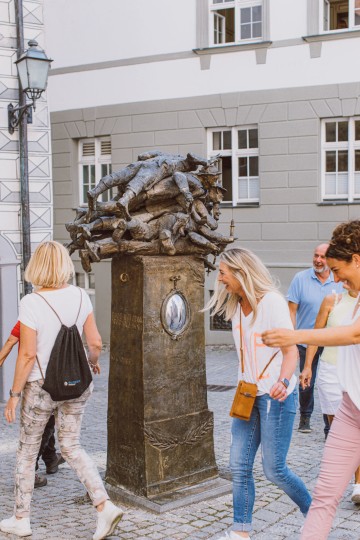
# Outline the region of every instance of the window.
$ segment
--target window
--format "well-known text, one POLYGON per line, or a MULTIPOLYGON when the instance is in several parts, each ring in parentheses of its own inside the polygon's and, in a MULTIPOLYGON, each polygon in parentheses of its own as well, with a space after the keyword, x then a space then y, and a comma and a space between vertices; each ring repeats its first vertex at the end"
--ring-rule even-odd
POLYGON ((210 0, 210 27, 211 45, 233 44, 251 41, 261 41, 263 34, 263 11, 262 0, 210 0))
POLYGON ((360 29, 360 0, 323 0, 321 4, 323 12, 322 16, 323 22, 323 30, 328 31, 350 29, 360 29))
MULTIPOLYGON (((112 172, 111 163, 111 140, 108 138, 100 138, 96 139, 87 139, 79 141, 79 167, 80 189, 80 205, 87 205, 87 191, 93 189, 102 177, 106 176, 112 172)), ((99 200, 105 202, 111 199, 113 196, 112 190, 109 190, 100 195, 99 200)))
MULTIPOLYGON (((210 315, 210 330, 213 331, 232 331, 232 325, 231 321, 226 321, 224 315, 225 314, 218 315, 220 314, 216 314, 214 315, 210 315)), ((215 291, 211 290, 210 289, 210 296, 211 298, 214 292, 215 291)))
POLYGON ((322 127, 322 196, 322 200, 345 200, 349 202, 360 199, 360 118, 354 118, 350 119, 340 118, 342 119, 327 120, 323 122, 322 127))
POLYGON ((228 190, 224 197, 223 204, 236 205, 236 204, 259 203, 259 197, 260 188, 259 179, 259 160, 258 137, 258 130, 256 126, 248 126, 223 129, 209 130, 208 135, 208 139, 209 157, 219 156, 219 167, 221 171, 221 180, 223 187, 228 190))
POLYGON ((76 272, 74 279, 74 285, 82 288, 86 291, 90 298, 94 310, 95 312, 95 277, 93 273, 80 272, 76 272))

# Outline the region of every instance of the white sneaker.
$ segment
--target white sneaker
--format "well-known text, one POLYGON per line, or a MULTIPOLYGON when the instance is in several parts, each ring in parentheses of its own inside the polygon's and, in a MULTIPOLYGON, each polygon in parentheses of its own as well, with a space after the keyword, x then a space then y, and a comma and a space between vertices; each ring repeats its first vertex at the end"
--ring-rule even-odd
POLYGON ((18 519, 13 515, 11 518, 2 520, 0 523, 0 529, 2 532, 9 533, 16 535, 20 537, 24 537, 32 535, 30 524, 30 518, 24 518, 18 519))
POLYGON ((111 535, 114 531, 117 525, 121 519, 124 513, 122 509, 116 506, 109 500, 106 500, 102 511, 98 513, 97 523, 97 527, 94 535, 92 540, 101 540, 111 535))
POLYGON ((360 484, 354 484, 353 487, 353 492, 350 500, 356 504, 360 504, 360 484))
MULTIPOLYGON (((217 540, 240 540, 244 537, 242 537, 234 532, 235 531, 230 531, 230 533, 226 532, 225 534, 226 535, 221 537, 217 540)), ((250 536, 249 538, 245 538, 244 540, 251 540, 250 536)))

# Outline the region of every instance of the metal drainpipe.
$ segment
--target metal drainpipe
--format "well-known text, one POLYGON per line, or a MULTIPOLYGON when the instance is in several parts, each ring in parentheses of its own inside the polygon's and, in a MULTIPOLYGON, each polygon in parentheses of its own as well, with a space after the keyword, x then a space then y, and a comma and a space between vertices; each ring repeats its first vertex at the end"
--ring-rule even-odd
MULTIPOLYGON (((24 286, 24 295, 32 292, 32 285, 24 280, 24 272, 31 256, 30 219, 29 192, 28 155, 27 117, 27 114, 23 114, 20 120, 19 127, 19 145, 20 167, 21 208, 22 245, 22 278, 24 286)), ((23 4, 23 0, 15 0, 15 13, 16 23, 17 45, 17 58, 19 59, 24 50, 23 4)), ((19 107, 26 105, 26 96, 21 87, 19 79, 19 107)))

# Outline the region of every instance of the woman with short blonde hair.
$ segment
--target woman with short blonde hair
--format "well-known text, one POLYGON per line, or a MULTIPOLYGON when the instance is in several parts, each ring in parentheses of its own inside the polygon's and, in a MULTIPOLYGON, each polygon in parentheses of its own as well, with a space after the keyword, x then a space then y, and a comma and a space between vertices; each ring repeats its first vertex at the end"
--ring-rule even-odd
POLYGON ((92 501, 98 512, 97 528, 92 540, 101 540, 112 533, 124 512, 110 501, 94 462, 81 447, 79 439, 82 419, 87 401, 93 390, 93 382, 78 398, 61 401, 53 401, 49 393, 42 388, 50 357, 57 336, 62 325, 69 327, 76 325, 80 335, 84 332, 89 351, 88 362, 95 375, 100 373, 99 358, 102 346, 101 338, 96 325, 90 298, 84 290, 66 283, 74 273, 74 266, 66 249, 56 241, 48 241, 39 245, 31 258, 24 277, 36 286, 37 291, 22 298, 19 311, 20 329, 20 346, 10 398, 7 403, 4 414, 9 423, 14 422, 16 417, 16 409, 21 397, 20 424, 20 439, 17 453, 15 473, 15 511, 13 517, 0 521, 0 531, 21 536, 28 536, 32 534, 30 523, 30 507, 34 482, 35 464, 45 426, 51 414, 55 414, 59 443, 62 456, 76 473, 86 488, 92 501))
POLYGON ((255 486, 253 474, 254 458, 261 443, 262 450, 262 463, 266 477, 284 491, 299 507, 305 516, 311 503, 311 498, 302 480, 289 469, 286 462, 298 400, 295 372, 298 357, 296 346, 270 350, 264 346, 260 338, 261 333, 266 329, 273 327, 276 321, 286 328, 293 328, 287 303, 278 290, 268 270, 259 258, 249 250, 241 248, 233 248, 220 255, 219 272, 214 294, 206 309, 212 308, 212 313, 224 314, 225 318, 232 321, 233 335, 239 359, 239 378, 249 383, 257 383, 257 393, 249 421, 236 418, 232 419, 232 439, 230 453, 230 466, 232 471, 234 520, 230 536, 225 536, 218 540, 239 540, 239 538, 249 538, 249 533, 252 529, 252 515, 255 498, 255 486))

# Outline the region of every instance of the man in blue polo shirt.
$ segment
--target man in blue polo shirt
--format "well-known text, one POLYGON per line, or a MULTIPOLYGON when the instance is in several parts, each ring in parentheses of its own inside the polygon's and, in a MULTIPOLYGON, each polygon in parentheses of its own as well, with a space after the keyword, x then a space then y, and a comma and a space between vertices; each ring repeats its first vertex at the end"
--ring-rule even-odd
MULTIPOLYGON (((313 259, 313 267, 300 272, 295 275, 290 285, 287 296, 292 321, 295 329, 310 329, 314 327, 315 322, 322 300, 333 291, 342 292, 343 288, 341 283, 335 283, 331 272, 327 265, 325 255, 329 244, 321 244, 315 248, 313 259)), ((300 421, 298 430, 304 433, 311 433, 310 420, 314 405, 314 387, 316 376, 319 356, 321 355, 323 348, 318 348, 312 366, 312 376, 310 385, 304 389, 299 384, 300 421)), ((306 345, 298 345, 300 360, 300 372, 304 367, 306 352, 306 345)))

